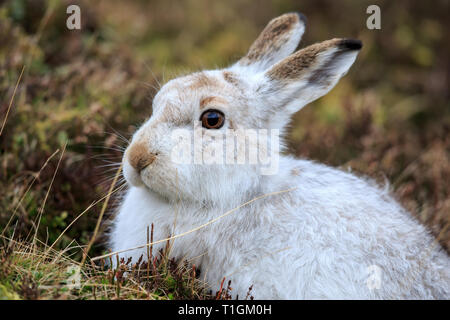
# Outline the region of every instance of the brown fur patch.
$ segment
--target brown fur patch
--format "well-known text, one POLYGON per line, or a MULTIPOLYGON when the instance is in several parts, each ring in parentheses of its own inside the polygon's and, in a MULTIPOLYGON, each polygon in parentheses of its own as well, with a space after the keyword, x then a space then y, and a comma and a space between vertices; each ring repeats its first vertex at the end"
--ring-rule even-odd
POLYGON ((192 84, 187 89, 194 90, 198 89, 202 87, 215 86, 217 85, 217 80, 209 77, 204 73, 202 72, 192 75, 194 78, 194 80, 192 84))
POLYGON ((233 72, 229 71, 223 71, 223 76, 226 81, 232 85, 237 86, 238 86, 239 82, 239 80, 235 74, 233 72))
POLYGON ((277 64, 269 71, 268 76, 273 79, 290 79, 299 78, 302 74, 304 70, 309 68, 316 63, 317 57, 320 53, 325 51, 333 47, 337 47, 341 43, 342 39, 331 39, 323 42, 311 45, 305 48, 300 50, 283 60, 277 64))
POLYGON ((296 168, 295 168, 291 170, 291 174, 295 176, 299 176, 300 174, 300 170, 296 168))
POLYGON ((156 158, 157 157, 153 154, 149 152, 148 147, 146 147, 144 143, 138 142, 132 145, 128 151, 128 159, 131 166, 139 172, 147 166, 151 164, 156 158))
POLYGON ((221 104, 225 104, 226 102, 223 98, 217 97, 206 97, 200 100, 200 109, 202 109, 206 107, 210 104, 214 102, 215 103, 221 104))
POLYGON ((271 52, 277 52, 280 48, 289 38, 284 36, 285 34, 289 33, 294 26, 299 22, 299 16, 294 13, 289 13, 274 19, 267 25, 259 36, 251 46, 248 53, 240 62, 241 64, 248 65, 260 59, 271 52))
POLYGON ((229 130, 230 128, 231 130, 235 129, 234 124, 231 119, 228 119, 229 130))

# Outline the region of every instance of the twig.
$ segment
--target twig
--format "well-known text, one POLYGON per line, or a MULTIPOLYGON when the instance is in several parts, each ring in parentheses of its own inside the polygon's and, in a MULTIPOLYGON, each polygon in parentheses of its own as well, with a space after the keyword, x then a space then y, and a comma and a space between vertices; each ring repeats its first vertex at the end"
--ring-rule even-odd
MULTIPOLYGON (((151 258, 150 249, 151 251, 150 246, 147 246, 147 279, 150 279, 150 256, 151 258)), ((147 244, 151 243, 150 242, 149 230, 149 226, 147 224, 147 244)))
POLYGON ((220 300, 218 299, 220 298, 222 294, 223 286, 225 279, 225 277, 224 277, 221 282, 220 288, 219 291, 218 291, 216 296, 216 300, 220 300))

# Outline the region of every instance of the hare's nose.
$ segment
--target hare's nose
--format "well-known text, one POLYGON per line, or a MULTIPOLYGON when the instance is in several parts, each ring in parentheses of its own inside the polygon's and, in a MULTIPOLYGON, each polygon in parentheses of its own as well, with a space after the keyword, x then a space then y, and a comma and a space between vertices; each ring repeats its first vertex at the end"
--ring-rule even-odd
POLYGON ((129 147, 128 154, 128 160, 131 166, 138 172, 142 171, 146 167, 152 163, 156 158, 157 154, 151 153, 146 146, 142 143, 136 143, 129 147))

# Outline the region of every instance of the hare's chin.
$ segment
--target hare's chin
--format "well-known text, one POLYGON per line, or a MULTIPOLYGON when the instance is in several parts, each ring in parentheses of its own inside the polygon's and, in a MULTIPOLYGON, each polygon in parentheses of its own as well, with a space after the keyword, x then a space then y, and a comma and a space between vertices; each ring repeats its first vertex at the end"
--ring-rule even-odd
POLYGON ((144 186, 144 183, 142 178, 140 174, 133 169, 129 164, 125 162, 123 168, 123 174, 128 184, 135 187, 140 187, 144 186))

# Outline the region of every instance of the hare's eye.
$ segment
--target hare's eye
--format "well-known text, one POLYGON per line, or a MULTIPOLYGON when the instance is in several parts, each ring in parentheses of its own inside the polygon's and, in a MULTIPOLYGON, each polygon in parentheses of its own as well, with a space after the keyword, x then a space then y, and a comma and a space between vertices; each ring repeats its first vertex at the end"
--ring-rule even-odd
POLYGON ((204 128, 211 129, 218 129, 222 127, 224 123, 225 117, 223 113, 217 110, 207 110, 202 114, 200 119, 204 128))

